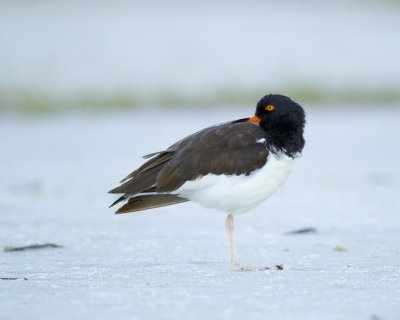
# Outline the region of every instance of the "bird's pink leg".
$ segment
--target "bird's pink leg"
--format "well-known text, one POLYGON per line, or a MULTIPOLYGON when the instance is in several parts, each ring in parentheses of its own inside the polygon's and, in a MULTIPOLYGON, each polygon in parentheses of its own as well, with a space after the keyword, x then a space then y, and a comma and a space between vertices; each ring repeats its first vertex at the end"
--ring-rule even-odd
POLYGON ((234 219, 232 214, 228 214, 228 215, 225 222, 228 238, 231 266, 233 271, 264 271, 269 269, 271 268, 265 267, 255 267, 241 266, 238 262, 234 238, 234 219))
POLYGON ((228 214, 228 215, 225 222, 228 238, 229 249, 230 253, 230 257, 231 265, 233 270, 239 266, 238 260, 237 260, 235 243, 234 238, 234 223, 233 216, 232 214, 228 214))

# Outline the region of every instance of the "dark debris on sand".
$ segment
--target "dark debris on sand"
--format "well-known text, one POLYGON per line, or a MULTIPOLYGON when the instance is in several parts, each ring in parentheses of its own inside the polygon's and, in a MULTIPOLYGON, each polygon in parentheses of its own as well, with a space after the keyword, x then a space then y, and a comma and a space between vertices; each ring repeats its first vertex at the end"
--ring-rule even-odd
POLYGON ((51 248, 62 248, 63 246, 57 244, 51 243, 47 243, 43 244, 35 244, 24 246, 16 247, 12 246, 8 246, 4 247, 4 252, 16 252, 21 251, 38 249, 51 248))

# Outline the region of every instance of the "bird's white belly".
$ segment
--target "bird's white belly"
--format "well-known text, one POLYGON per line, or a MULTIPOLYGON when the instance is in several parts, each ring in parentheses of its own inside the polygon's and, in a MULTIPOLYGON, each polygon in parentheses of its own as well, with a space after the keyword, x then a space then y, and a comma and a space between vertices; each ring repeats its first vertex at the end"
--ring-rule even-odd
POLYGON ((205 207, 217 209, 226 213, 235 214, 243 213, 251 209, 260 204, 268 198, 283 184, 291 170, 294 159, 286 156, 277 156, 270 154, 267 164, 262 168, 255 171, 249 176, 244 175, 238 176, 216 175, 210 174, 194 181, 188 181, 176 191, 174 193, 200 204, 205 207))

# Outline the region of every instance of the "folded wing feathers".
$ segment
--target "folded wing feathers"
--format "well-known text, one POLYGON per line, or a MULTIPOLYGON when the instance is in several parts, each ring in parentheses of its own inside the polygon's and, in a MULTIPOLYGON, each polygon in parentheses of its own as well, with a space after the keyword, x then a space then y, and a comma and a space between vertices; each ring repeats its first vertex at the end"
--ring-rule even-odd
POLYGON ((161 164, 169 160, 173 157, 174 151, 175 150, 168 150, 156 153, 154 153, 143 157, 145 157, 149 156, 150 157, 154 156, 158 154, 158 156, 150 160, 149 160, 122 180, 121 179, 120 183, 123 183, 141 173, 161 164))
POLYGON ((109 193, 126 193, 133 194, 140 193, 145 190, 150 188, 154 184, 155 178, 159 172, 159 168, 155 167, 146 171, 142 173, 135 175, 129 180, 125 182, 117 188, 112 189, 109 193))

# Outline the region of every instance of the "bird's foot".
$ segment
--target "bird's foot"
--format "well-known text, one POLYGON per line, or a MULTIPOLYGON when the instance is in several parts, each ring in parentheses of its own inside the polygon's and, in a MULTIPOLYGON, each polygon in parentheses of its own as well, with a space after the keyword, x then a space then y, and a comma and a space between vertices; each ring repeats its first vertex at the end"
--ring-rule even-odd
POLYGON ((248 271, 253 272, 262 271, 260 272, 265 271, 272 269, 268 267, 252 266, 234 265, 236 266, 232 266, 232 271, 246 272, 248 271))

